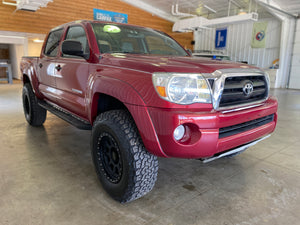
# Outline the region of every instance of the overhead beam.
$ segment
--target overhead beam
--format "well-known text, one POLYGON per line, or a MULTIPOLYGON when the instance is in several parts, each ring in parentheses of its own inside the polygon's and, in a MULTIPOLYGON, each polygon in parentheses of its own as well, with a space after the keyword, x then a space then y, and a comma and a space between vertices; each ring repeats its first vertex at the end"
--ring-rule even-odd
POLYGON ((206 5, 202 5, 205 6, 203 7, 210 11, 214 13, 217 13, 217 11, 206 5))

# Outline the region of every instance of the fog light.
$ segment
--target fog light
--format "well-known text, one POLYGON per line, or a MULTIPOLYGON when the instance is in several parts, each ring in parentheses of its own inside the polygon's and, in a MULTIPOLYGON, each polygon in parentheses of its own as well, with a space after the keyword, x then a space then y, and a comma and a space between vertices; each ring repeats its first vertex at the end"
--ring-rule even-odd
POLYGON ((174 131, 173 136, 174 134, 174 139, 178 141, 182 139, 185 133, 185 127, 182 125, 178 126, 174 131))

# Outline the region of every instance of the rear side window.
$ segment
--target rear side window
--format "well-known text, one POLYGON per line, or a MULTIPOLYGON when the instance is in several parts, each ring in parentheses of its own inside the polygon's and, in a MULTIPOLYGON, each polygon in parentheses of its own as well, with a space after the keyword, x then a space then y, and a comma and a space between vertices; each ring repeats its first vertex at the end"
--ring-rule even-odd
POLYGON ((50 57, 55 57, 57 55, 59 44, 63 31, 63 29, 59 29, 61 30, 56 30, 50 33, 48 38, 47 41, 46 46, 44 52, 44 54, 50 57))
MULTIPOLYGON (((73 26, 68 29, 68 31, 65 40, 75 40, 81 42, 85 56, 89 56, 90 53, 88 41, 85 31, 82 26, 73 26)), ((74 57, 73 55, 72 57, 74 57)))

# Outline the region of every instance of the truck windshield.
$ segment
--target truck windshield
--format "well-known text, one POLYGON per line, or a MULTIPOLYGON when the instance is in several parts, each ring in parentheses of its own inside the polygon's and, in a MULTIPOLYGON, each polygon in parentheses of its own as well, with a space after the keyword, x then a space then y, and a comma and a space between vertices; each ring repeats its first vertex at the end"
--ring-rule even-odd
POLYGON ((132 27, 130 26, 115 24, 109 24, 93 23, 92 25, 95 33, 100 53, 119 53, 142 54, 161 55, 188 56, 187 52, 175 41, 171 38, 164 34, 158 31, 153 30, 149 28, 132 27))

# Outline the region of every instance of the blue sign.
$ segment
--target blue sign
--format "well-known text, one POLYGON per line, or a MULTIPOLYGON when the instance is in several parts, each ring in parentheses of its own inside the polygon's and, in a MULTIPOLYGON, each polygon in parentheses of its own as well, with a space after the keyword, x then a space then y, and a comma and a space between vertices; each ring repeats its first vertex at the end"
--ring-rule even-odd
POLYGON ((94 19, 95 20, 105 21, 110 22, 124 23, 128 23, 128 15, 126 14, 115 12, 108 11, 99 9, 93 9, 94 19))
POLYGON ((227 30, 227 28, 222 28, 224 29, 217 29, 216 31, 215 46, 216 49, 223 48, 227 47, 226 46, 227 30))

